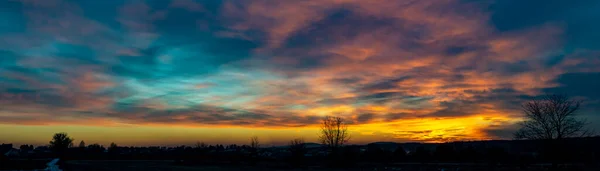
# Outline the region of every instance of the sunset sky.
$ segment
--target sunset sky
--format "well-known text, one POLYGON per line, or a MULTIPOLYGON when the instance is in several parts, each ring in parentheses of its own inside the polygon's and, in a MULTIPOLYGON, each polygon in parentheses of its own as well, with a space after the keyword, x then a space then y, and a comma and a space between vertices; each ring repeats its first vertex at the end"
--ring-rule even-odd
POLYGON ((593 0, 251 0, 1 0, 0 8, 0 143, 45 145, 55 132, 67 132, 78 142, 127 145, 190 145, 198 141, 209 143, 240 144, 249 143, 250 136, 258 136, 262 143, 270 145, 284 144, 295 137, 316 143, 319 120, 325 116, 339 116, 349 122, 353 145, 381 141, 406 142, 440 142, 464 140, 510 139, 520 120, 519 104, 544 94, 561 93, 584 101, 579 115, 592 123, 590 127, 600 129, 600 1, 593 0))

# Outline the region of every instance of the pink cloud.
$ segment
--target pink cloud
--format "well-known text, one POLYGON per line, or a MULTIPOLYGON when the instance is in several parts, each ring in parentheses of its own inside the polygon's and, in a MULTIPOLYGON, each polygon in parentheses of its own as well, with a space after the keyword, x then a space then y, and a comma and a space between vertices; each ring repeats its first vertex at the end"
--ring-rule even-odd
POLYGON ((120 23, 128 28, 132 31, 141 32, 149 32, 153 30, 153 21, 165 18, 166 16, 166 11, 155 11, 149 6, 145 3, 140 1, 136 1, 138 2, 129 3, 119 8, 119 11, 121 16, 117 19, 120 23))
POLYGON ((93 93, 100 90, 107 88, 113 87, 115 85, 111 80, 110 82, 110 78, 105 75, 102 75, 89 72, 85 72, 81 76, 73 78, 68 79, 71 86, 73 86, 82 91, 88 93, 93 93))
MULTIPOLYGON (((410 77, 394 83, 395 87, 377 90, 368 93, 396 92, 418 97, 433 97, 429 102, 433 111, 443 109, 441 102, 473 98, 475 92, 506 88, 511 88, 526 94, 535 94, 537 89, 555 86, 551 81, 566 70, 559 68, 545 69, 541 66, 535 66, 535 61, 539 61, 539 57, 553 53, 551 49, 561 46, 555 38, 562 34, 562 29, 555 25, 546 25, 517 32, 507 33, 497 32, 489 23, 489 14, 478 9, 488 4, 476 3, 465 3, 455 0, 433 1, 329 1, 291 2, 253 1, 240 4, 233 2, 226 3, 223 15, 229 18, 237 18, 241 20, 229 27, 235 30, 260 30, 267 33, 267 45, 256 53, 287 52, 283 54, 276 54, 271 61, 284 66, 295 66, 307 60, 319 60, 323 66, 295 71, 284 68, 274 70, 291 78, 284 84, 307 85, 291 90, 280 88, 270 88, 266 90, 268 94, 257 99, 250 105, 269 110, 282 110, 286 105, 278 102, 283 99, 292 104, 301 104, 310 107, 319 105, 317 101, 333 97, 323 93, 357 95, 358 89, 366 85, 404 76, 410 77), (338 8, 347 8, 358 15, 376 18, 385 18, 388 24, 365 31, 351 25, 344 25, 328 30, 331 34, 324 38, 328 40, 329 44, 319 44, 299 49, 280 46, 295 34, 305 32, 311 25, 324 19, 330 11, 338 8), (539 71, 514 74, 486 71, 501 62, 510 63, 520 61, 530 62, 539 71), (333 80, 347 77, 358 78, 355 84, 342 84, 333 80), (454 54, 449 54, 448 49, 454 47, 465 49, 454 54), (348 30, 357 35, 350 36, 334 33, 348 30)), ((384 105, 397 105, 386 112, 412 112, 399 110, 402 106, 396 101, 384 105)), ((411 113, 426 114, 432 110, 421 109, 411 113)), ((491 108, 499 112, 501 107, 494 104, 483 109, 491 108)))

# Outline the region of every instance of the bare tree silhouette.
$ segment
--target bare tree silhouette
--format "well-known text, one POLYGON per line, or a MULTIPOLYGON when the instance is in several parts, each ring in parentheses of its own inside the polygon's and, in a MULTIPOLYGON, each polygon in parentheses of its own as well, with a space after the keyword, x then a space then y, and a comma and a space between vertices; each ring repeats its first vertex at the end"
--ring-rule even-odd
POLYGON ((319 137, 320 142, 325 145, 331 149, 336 149, 340 147, 349 141, 350 137, 346 123, 344 122, 342 118, 338 117, 327 116, 322 120, 321 129, 319 137))
POLYGON ((73 146, 73 139, 69 137, 67 133, 58 133, 54 134, 52 141, 49 142, 49 147, 53 150, 58 153, 62 153, 63 152, 70 147, 73 146))
POLYGON ((591 131, 584 128, 587 124, 586 120, 577 119, 576 114, 580 107, 581 101, 573 100, 566 96, 562 95, 547 95, 542 98, 530 101, 522 105, 522 110, 525 116, 526 120, 519 124, 523 127, 514 134, 515 139, 546 140, 556 140, 573 137, 582 137, 591 135, 591 131))
POLYGON ((298 147, 299 148, 304 148, 305 144, 305 142, 303 138, 298 138, 291 140, 289 144, 290 146, 290 147, 294 148, 298 147))
POLYGON ((260 148, 260 144, 257 136, 253 136, 252 138, 251 136, 251 145, 250 143, 251 148, 256 149, 260 148))
POLYGON ((300 138, 298 138, 291 140, 289 143, 289 150, 291 154, 291 160, 292 164, 300 164, 304 161, 304 157, 307 151, 305 146, 305 142, 304 139, 300 138))
POLYGON ((298 138, 290 141, 289 145, 289 149, 293 156, 303 156, 305 152, 305 143, 304 139, 300 138, 298 138))

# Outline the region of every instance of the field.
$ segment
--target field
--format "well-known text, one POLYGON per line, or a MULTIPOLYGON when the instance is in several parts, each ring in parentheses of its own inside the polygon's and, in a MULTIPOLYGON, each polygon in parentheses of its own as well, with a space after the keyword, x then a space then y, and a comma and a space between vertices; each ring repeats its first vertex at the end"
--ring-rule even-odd
MULTIPOLYGON (((450 163, 440 164, 429 164, 409 163, 397 164, 393 167, 389 167, 363 164, 359 166, 337 169, 317 167, 291 168, 287 167, 277 167, 258 164, 254 166, 224 165, 212 165, 190 166, 177 165, 172 161, 69 161, 66 169, 74 171, 129 171, 133 170, 154 171, 210 171, 214 170, 225 171, 235 171, 239 170, 248 171, 268 171, 291 170, 306 170, 325 171, 347 170, 351 171, 368 170, 375 170, 379 171, 384 170, 421 171, 471 171, 478 171, 482 170, 491 171, 515 171, 519 170, 530 171, 542 171, 549 170, 549 165, 537 165, 525 167, 517 166, 493 166, 485 164, 454 164, 450 163)), ((572 165, 567 168, 557 170, 582 171, 596 171, 598 167, 594 167, 579 165, 572 165)))
POLYGON ((268 169, 259 167, 247 166, 226 166, 222 165, 218 166, 185 166, 177 165, 172 161, 71 161, 67 163, 69 165, 67 169, 74 171, 129 171, 133 170, 154 171, 211 171, 215 170, 224 171, 235 171, 240 170, 249 171, 272 170, 278 170, 276 169, 268 169))

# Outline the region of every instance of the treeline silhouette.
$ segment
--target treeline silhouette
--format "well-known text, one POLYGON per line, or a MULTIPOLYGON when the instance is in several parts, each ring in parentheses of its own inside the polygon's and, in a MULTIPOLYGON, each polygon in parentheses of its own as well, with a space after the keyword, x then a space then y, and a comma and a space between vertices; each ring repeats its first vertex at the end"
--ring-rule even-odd
POLYGON ((109 147, 95 144, 85 146, 83 142, 77 147, 60 148, 51 146, 34 147, 30 145, 21 145, 18 156, 12 157, 18 159, 54 158, 58 157, 64 160, 172 160, 184 165, 207 164, 244 164, 251 165, 259 163, 268 163, 278 165, 303 166, 312 165, 344 165, 348 166, 352 163, 386 164, 401 163, 474 163, 497 164, 526 165, 541 163, 550 163, 558 161, 563 163, 591 164, 600 162, 600 137, 590 137, 588 138, 572 138, 564 140, 559 149, 540 146, 538 140, 488 141, 458 142, 435 144, 407 143, 403 144, 393 143, 373 143, 366 145, 351 145, 341 146, 336 150, 332 150, 327 146, 318 145, 309 143, 301 143, 297 140, 288 146, 261 148, 250 145, 207 145, 200 143, 195 146, 161 147, 131 147, 119 146, 113 142, 109 147))
POLYGON ((425 143, 373 143, 365 145, 349 145, 350 137, 347 125, 341 117, 326 117, 322 120, 319 133, 320 144, 306 142, 301 138, 292 139, 287 146, 262 148, 258 137, 254 136, 250 138, 249 145, 209 145, 199 142, 194 146, 162 147, 125 147, 112 143, 107 147, 97 144, 86 145, 85 141, 80 141, 78 147, 73 145, 74 140, 65 133, 56 133, 47 146, 34 147, 30 145, 22 145, 15 151, 10 144, 0 145, 0 164, 15 163, 20 159, 60 158, 63 166, 69 166, 63 162, 70 160, 171 160, 180 165, 255 165, 290 166, 295 167, 318 166, 353 167, 361 165, 382 165, 391 166, 399 164, 410 164, 425 165, 433 163, 440 163, 461 165, 516 166, 523 167, 542 164, 549 165, 555 169, 560 165, 591 165, 597 168, 600 161, 600 137, 584 127, 589 123, 576 117, 581 102, 561 95, 548 95, 523 104, 522 109, 525 119, 521 124, 521 129, 515 133, 515 140, 503 140, 441 143, 437 144, 425 143))

